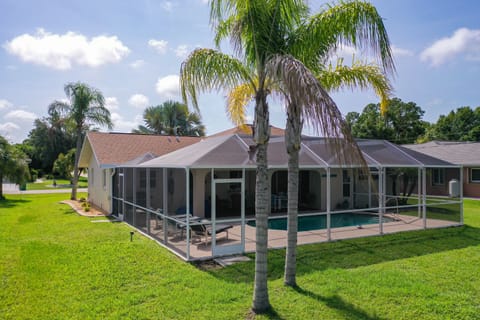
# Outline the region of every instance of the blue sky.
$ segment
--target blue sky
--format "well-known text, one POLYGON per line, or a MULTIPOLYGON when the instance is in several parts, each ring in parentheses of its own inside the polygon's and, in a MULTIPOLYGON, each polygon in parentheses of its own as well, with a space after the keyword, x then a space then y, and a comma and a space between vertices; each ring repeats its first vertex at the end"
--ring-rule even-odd
MULTIPOLYGON (((146 106, 161 104, 168 99, 178 99, 178 72, 182 61, 196 47, 213 47, 208 4, 205 0, 164 1, 160 0, 114 1, 70 1, 56 0, 46 1, 0 0, 0 133, 12 142, 19 142, 26 138, 34 119, 46 116, 47 107, 52 101, 65 98, 63 87, 68 82, 82 81, 100 89, 105 96, 115 124, 114 131, 128 132, 142 122, 141 115, 146 106)), ((479 107, 480 95, 478 78, 480 74, 480 2, 474 1, 404 0, 372 1, 384 19, 394 50, 397 74, 393 81, 395 95, 405 101, 414 101, 426 111, 424 120, 436 121, 439 115, 461 106, 479 107)), ((200 103, 202 118, 209 134, 232 127, 224 112, 224 91, 201 95, 200 103)), ((372 91, 358 92, 345 91, 332 94, 343 114, 353 111, 361 112, 365 105, 379 101, 372 91)), ((285 117, 280 105, 271 104, 271 124, 284 128, 285 117)), ((325 1, 309 1, 314 14, 325 1)), ((353 52, 346 47, 341 54, 348 62, 353 52)), ((228 51, 228 44, 221 49, 228 51)))

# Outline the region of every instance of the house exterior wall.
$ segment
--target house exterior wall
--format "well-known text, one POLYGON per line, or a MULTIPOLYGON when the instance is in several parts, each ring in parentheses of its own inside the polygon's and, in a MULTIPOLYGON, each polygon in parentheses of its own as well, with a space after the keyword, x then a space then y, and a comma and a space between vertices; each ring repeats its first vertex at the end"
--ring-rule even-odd
POLYGON ((471 168, 475 168, 476 169, 480 168, 480 165, 472 167, 464 167, 463 170, 463 177, 464 181, 463 186, 463 193, 464 197, 467 197, 480 198, 480 183, 476 182, 471 182, 471 168))
POLYGON ((111 213, 111 195, 112 189, 111 185, 112 181, 111 176, 111 169, 101 169, 93 157, 91 157, 88 168, 88 193, 89 201, 94 205, 107 212, 107 213, 111 213), (103 178, 105 173, 105 179, 103 178))
POLYGON ((444 196, 449 196, 449 182, 454 179, 459 180, 459 169, 455 168, 445 168, 444 183, 440 185, 434 185, 433 180, 432 169, 429 169, 429 172, 427 174, 427 195, 444 196))

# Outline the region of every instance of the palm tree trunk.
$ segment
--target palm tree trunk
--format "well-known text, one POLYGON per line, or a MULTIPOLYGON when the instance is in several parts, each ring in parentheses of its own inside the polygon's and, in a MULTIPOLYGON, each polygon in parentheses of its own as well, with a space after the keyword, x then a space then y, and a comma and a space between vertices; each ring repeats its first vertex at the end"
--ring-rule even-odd
POLYGON ((266 95, 261 91, 257 95, 256 99, 254 137, 257 149, 256 160, 257 164, 256 181, 255 213, 256 217, 256 242, 255 273, 254 290, 252 310, 256 313, 264 313, 270 308, 267 278, 268 230, 268 216, 270 196, 270 192, 268 174, 267 147, 269 136, 269 118, 268 107, 266 101, 266 95))
POLYGON ((299 173, 299 151, 301 147, 301 136, 302 124, 298 108, 294 105, 290 104, 287 111, 287 120, 285 138, 286 150, 289 156, 288 161, 288 189, 287 194, 288 198, 287 219, 288 220, 287 245, 285 261, 284 280, 284 284, 290 286, 296 286, 296 266, 298 223, 298 195, 299 173))
POLYGON ((82 143, 82 132, 81 125, 77 130, 76 152, 75 153, 74 172, 73 174, 72 185, 71 200, 76 200, 77 198, 77 191, 79 176, 79 156, 81 151, 82 143))

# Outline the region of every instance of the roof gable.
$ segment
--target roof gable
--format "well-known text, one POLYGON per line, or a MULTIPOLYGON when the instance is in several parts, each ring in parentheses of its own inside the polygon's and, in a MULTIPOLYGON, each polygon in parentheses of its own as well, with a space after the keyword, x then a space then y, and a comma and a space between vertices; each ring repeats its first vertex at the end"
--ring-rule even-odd
POLYGON ((81 155, 82 160, 80 164, 83 167, 88 166, 88 162, 86 162, 86 158, 90 158, 87 153, 89 144, 99 166, 115 166, 135 159, 149 153, 157 157, 161 156, 200 141, 201 137, 187 137, 183 136, 179 137, 172 136, 117 133, 88 132, 81 155))

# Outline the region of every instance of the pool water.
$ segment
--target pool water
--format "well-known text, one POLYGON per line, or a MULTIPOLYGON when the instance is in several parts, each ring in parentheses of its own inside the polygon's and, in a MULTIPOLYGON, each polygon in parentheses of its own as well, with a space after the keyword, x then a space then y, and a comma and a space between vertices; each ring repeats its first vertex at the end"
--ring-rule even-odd
MULTIPOLYGON (((348 213, 331 214, 331 228, 354 226, 358 226, 372 224, 379 224, 379 218, 377 215, 348 213)), ((303 216, 298 218, 298 231, 306 231, 322 229, 326 229, 326 215, 319 215, 315 216, 303 216)), ((270 219, 268 223, 268 228, 276 230, 287 230, 287 218, 279 218, 277 219, 270 219)), ((395 220, 388 217, 383 217, 383 223, 392 222, 395 220)), ((247 224, 251 226, 255 226, 255 221, 249 221, 247 224)))

